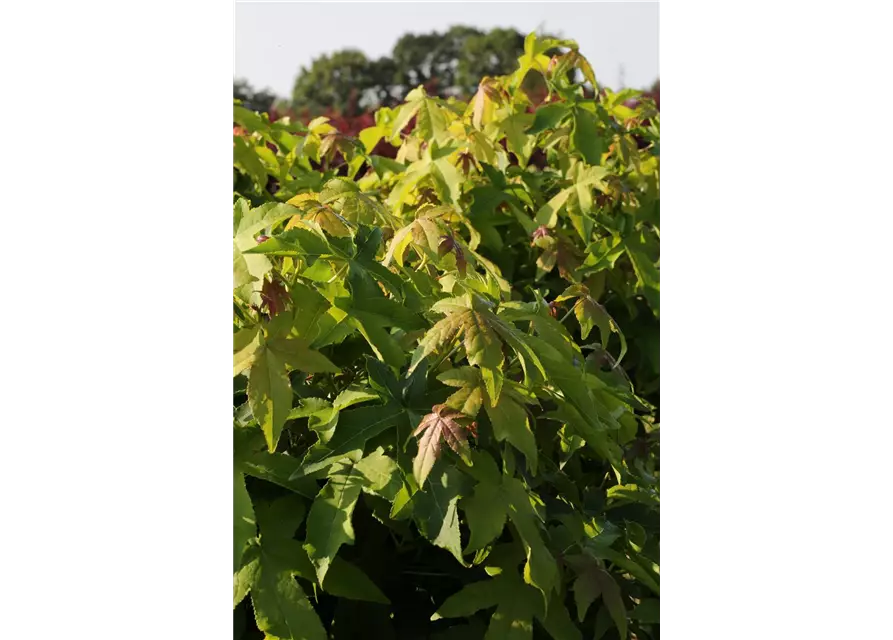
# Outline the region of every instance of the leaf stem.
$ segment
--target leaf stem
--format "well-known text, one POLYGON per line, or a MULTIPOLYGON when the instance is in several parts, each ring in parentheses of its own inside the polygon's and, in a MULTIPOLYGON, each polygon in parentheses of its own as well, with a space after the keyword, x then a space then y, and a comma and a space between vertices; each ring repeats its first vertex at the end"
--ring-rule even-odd
POLYGON ((579 299, 571 308, 561 319, 562 320, 559 321, 562 325, 568 317, 573 313, 579 303, 579 299))

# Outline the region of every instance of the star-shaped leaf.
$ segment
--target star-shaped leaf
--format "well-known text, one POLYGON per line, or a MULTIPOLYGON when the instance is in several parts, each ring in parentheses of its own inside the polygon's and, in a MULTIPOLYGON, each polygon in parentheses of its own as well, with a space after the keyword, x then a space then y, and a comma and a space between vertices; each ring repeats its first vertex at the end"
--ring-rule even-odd
POLYGON ((573 588, 577 609, 578 619, 582 622, 590 605, 601 595, 607 609, 617 628, 621 638, 625 638, 627 629, 627 615, 620 588, 615 579, 604 569, 599 561, 588 555, 576 555, 565 558, 569 565, 575 569, 577 576, 573 588))
POLYGON ((467 477, 455 468, 439 462, 431 474, 431 480, 424 489, 415 493, 411 502, 412 516, 421 534, 433 544, 451 553, 460 564, 467 565, 462 555, 458 508, 458 500, 466 491, 467 477))
POLYGON ((465 418, 461 413, 443 404, 432 406, 432 412, 424 416, 413 433, 417 438, 420 434, 418 453, 413 462, 413 473, 420 487, 424 486, 425 481, 441 451, 441 442, 443 441, 465 460, 470 460, 470 448, 467 441, 467 429, 458 420, 465 418))
POLYGON ((627 350, 626 338, 617 324, 604 307, 590 295, 589 289, 584 285, 572 285, 556 298, 556 302, 577 298, 573 309, 580 326, 582 339, 586 340, 594 325, 599 328, 603 348, 607 347, 609 337, 612 332, 618 335, 621 346, 620 353, 614 363, 615 367, 621 362, 627 350))
POLYGON ((537 461, 537 447, 533 431, 524 404, 532 401, 520 393, 523 388, 516 383, 509 381, 495 404, 490 402, 489 394, 485 386, 485 378, 482 371, 472 367, 460 367, 446 371, 438 376, 438 380, 449 386, 460 388, 447 399, 445 404, 469 417, 476 417, 483 403, 491 423, 494 435, 498 441, 508 441, 525 455, 531 473, 536 473, 537 461))
POLYGON ((536 590, 522 582, 517 575, 501 573, 493 579, 470 583, 446 600, 431 619, 462 617, 468 617, 481 610, 495 607, 486 636, 487 639, 528 640, 533 638, 533 618, 537 619, 554 640, 581 640, 581 635, 574 625, 563 603, 559 601, 552 601, 547 613, 542 600, 538 598, 536 590))
POLYGON ((352 524, 352 514, 360 494, 364 477, 352 463, 338 466, 330 473, 329 479, 314 501, 307 519, 307 537, 304 547, 315 568, 320 583, 324 583, 324 579, 335 556, 342 544, 354 544, 354 532, 352 524))

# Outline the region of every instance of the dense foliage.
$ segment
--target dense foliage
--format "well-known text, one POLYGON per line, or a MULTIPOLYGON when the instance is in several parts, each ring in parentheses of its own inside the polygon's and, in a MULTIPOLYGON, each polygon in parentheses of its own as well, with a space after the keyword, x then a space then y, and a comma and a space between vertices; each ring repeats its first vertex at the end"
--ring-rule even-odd
POLYGON ((303 125, 234 106, 234 391, 234 607, 236 638, 337 639, 659 638, 659 114, 651 100, 631 91, 587 97, 568 71, 575 68, 595 87, 592 69, 573 43, 528 37, 514 73, 482 79, 470 103, 431 97, 419 86, 397 108, 382 108, 357 138, 345 136, 322 118, 303 125), (400 149, 393 160, 371 153, 383 139, 400 149))

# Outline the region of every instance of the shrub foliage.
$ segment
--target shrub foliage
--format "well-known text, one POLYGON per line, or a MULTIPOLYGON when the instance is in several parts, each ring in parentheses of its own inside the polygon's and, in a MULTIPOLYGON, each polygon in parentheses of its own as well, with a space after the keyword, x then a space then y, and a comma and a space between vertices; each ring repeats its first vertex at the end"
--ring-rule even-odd
POLYGON ((659 628, 659 114, 652 101, 633 91, 585 93, 576 76, 597 89, 592 69, 573 41, 542 40, 530 35, 512 75, 483 78, 469 103, 428 96, 421 86, 409 92, 403 105, 376 111, 374 124, 354 138, 341 134, 322 117, 304 126, 234 106, 234 610, 235 637, 320 640, 326 638, 658 638, 659 628), (400 149, 394 159, 372 153, 382 140, 400 149))

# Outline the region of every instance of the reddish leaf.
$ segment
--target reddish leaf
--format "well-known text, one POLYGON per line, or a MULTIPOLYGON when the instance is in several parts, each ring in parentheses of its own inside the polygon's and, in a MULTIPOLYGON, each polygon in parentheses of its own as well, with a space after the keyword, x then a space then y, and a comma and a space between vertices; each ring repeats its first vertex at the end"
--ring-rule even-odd
POLYGON ((268 311, 270 316, 274 316, 287 308, 287 302, 291 299, 283 284, 277 280, 265 280, 261 292, 261 296, 268 311))
POLYGON ((438 248, 438 256, 441 257, 451 252, 455 254, 457 268, 462 275, 466 275, 467 262, 462 249, 456 242, 454 238, 448 235, 443 235, 441 238, 441 242, 438 248))
POLYGON ((414 437, 421 435, 418 453, 414 461, 413 472, 420 487, 422 487, 430 471, 441 452, 441 442, 445 441, 454 451, 466 460, 470 455, 470 449, 467 442, 466 428, 457 421, 466 418, 461 413, 443 404, 432 406, 432 412, 423 417, 420 423, 413 433, 414 437))

